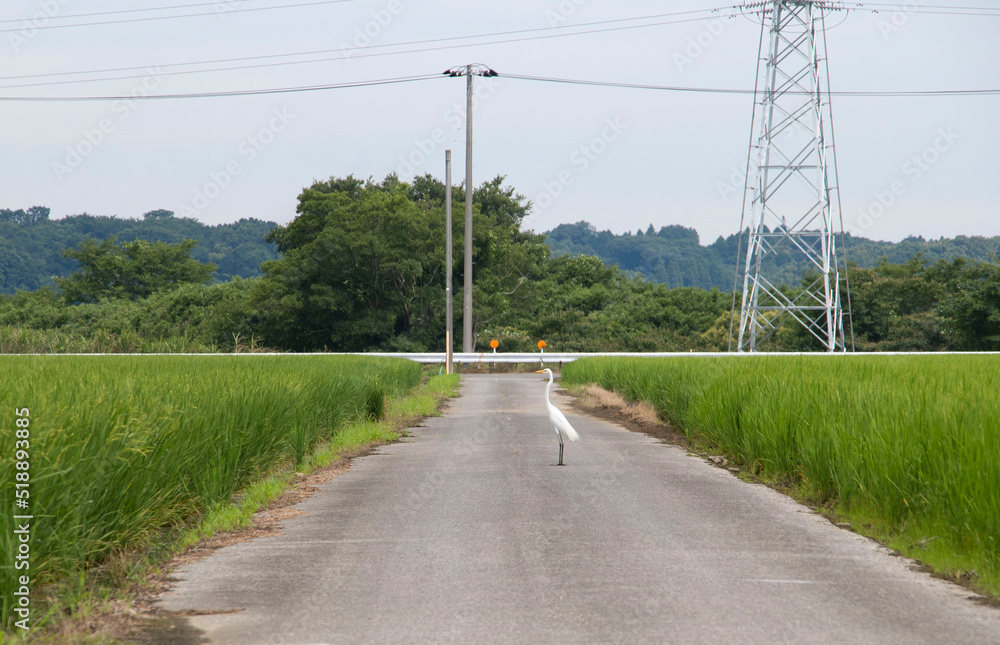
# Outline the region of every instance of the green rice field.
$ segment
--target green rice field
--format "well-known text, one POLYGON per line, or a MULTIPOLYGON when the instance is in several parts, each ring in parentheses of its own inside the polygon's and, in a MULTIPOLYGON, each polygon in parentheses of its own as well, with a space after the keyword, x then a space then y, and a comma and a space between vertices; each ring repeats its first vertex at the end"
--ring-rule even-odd
POLYGON ((769 481, 791 483, 802 497, 848 518, 854 527, 954 578, 997 596, 1000 590, 1000 357, 988 356, 750 356, 647 359, 591 358, 568 363, 563 370, 564 385, 595 383, 635 401, 651 402, 661 417, 692 437, 706 440, 735 459, 739 466, 769 481))
MULTIPOLYGON (((0 582, 0 621, 6 630, 16 621, 21 577, 27 574, 33 597, 39 588, 76 574, 125 549, 141 547, 165 528, 178 525, 230 499, 237 491, 279 464, 300 462, 317 442, 333 437, 350 420, 382 417, 386 400, 415 386, 421 380, 421 366, 407 360, 358 357, 296 356, 66 356, 42 355, 0 358, 0 407, 4 428, 0 450, 0 582)), ((40 618, 35 607, 31 623, 40 618)))

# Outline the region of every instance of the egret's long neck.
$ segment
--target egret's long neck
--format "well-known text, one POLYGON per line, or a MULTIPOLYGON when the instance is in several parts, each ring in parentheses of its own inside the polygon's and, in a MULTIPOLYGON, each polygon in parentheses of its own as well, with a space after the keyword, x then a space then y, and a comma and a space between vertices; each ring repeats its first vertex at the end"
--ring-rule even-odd
POLYGON ((549 382, 548 383, 546 389, 546 397, 547 401, 550 401, 550 390, 553 384, 554 376, 554 374, 550 372, 549 382))

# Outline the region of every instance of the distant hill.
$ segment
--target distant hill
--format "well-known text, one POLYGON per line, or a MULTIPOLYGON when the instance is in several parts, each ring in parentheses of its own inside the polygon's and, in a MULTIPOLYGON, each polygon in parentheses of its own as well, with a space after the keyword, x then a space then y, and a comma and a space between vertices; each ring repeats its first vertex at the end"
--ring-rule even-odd
POLYGON ((171 211, 159 210, 145 214, 141 220, 83 214, 56 220, 49 219, 50 210, 44 207, 33 207, 26 210, 0 209, 0 293, 12 294, 17 290, 31 290, 53 285, 52 276, 66 276, 76 270, 77 262, 60 256, 62 250, 76 246, 88 236, 101 241, 114 234, 124 243, 138 239, 176 243, 186 239, 198 240, 192 256, 199 261, 217 263, 216 279, 224 282, 235 276, 251 277, 260 275, 259 267, 262 262, 279 258, 274 245, 264 242, 264 236, 278 224, 250 218, 229 224, 209 226, 190 218, 175 217, 171 211))
MULTIPOLYGON (((544 235, 554 255, 593 255, 628 272, 642 274, 646 279, 674 287, 695 287, 731 291, 736 273, 736 259, 739 236, 720 237, 709 246, 702 246, 697 231, 678 225, 665 226, 656 231, 651 224, 645 232, 628 233, 617 235, 609 231, 599 231, 586 221, 574 224, 562 224, 544 235)), ((903 263, 920 253, 930 262, 961 257, 977 261, 997 262, 1000 236, 988 238, 959 236, 951 239, 925 240, 921 237, 910 237, 898 243, 876 241, 848 235, 844 238, 848 261, 863 267, 875 267, 883 257, 890 263, 903 263)), ((796 284, 808 266, 793 253, 789 252, 770 260, 769 273, 780 284, 796 284)))
MULTIPOLYGON (((51 277, 69 275, 78 264, 59 255, 61 250, 74 247, 88 236, 102 241, 113 234, 124 242, 140 239, 176 243, 188 238, 199 241, 192 255, 198 260, 217 264, 216 280, 226 281, 236 276, 245 278, 259 276, 260 263, 280 257, 274 245, 264 242, 264 236, 278 224, 251 218, 211 227, 191 218, 176 217, 171 211, 157 210, 135 219, 80 214, 52 221, 48 207, 34 207, 24 210, 0 209, 0 293, 11 294, 18 290, 33 290, 54 284, 51 277)), ((632 274, 641 274, 648 280, 673 286, 731 291, 736 270, 736 257, 739 235, 723 237, 704 247, 696 230, 676 225, 619 235, 599 230, 584 220, 575 224, 562 224, 544 235, 554 255, 593 255, 632 274)), ((997 262, 1000 237, 965 237, 934 240, 912 237, 895 244, 846 235, 845 240, 849 261, 864 267, 875 266, 883 257, 891 263, 902 263, 921 253, 929 262, 964 257, 971 260, 997 262)), ((768 270, 778 283, 796 284, 807 266, 790 252, 775 258, 768 270)))

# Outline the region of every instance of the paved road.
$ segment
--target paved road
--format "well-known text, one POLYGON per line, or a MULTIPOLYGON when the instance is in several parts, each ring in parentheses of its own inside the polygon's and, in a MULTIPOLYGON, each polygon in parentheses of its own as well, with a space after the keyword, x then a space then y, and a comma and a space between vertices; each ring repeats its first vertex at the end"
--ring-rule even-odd
POLYGON ((783 643, 976 644, 1000 643, 1000 612, 970 602, 965 591, 911 570, 906 561, 852 533, 840 529, 768 488, 748 484, 673 447, 595 419, 568 414, 583 439, 566 447, 566 467, 556 467, 557 443, 543 410, 544 380, 533 374, 465 377, 462 394, 446 415, 414 430, 411 439, 355 461, 351 470, 300 506, 307 514, 284 522, 284 534, 226 548, 176 573, 182 580, 160 606, 170 610, 239 612, 191 617, 211 643, 248 645, 258 643, 733 643, 771 645, 783 643))

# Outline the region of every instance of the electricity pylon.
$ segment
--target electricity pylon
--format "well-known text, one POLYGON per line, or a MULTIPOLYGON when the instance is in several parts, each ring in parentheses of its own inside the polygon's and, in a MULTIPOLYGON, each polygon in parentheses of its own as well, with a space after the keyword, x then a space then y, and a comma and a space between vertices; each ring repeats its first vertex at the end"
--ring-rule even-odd
POLYGON ((745 203, 749 212, 749 230, 737 351, 754 351, 790 319, 799 323, 829 351, 846 351, 835 233, 842 232, 839 195, 830 178, 836 179, 831 113, 823 12, 838 9, 837 3, 815 0, 767 0, 760 12, 768 29, 762 30, 761 50, 767 45, 766 64, 761 67, 763 91, 755 98, 759 124, 755 118, 756 140, 751 142, 751 155, 757 162, 748 172, 745 203), (795 257, 808 259, 808 284, 792 288, 779 284, 774 256, 790 249, 795 257))

